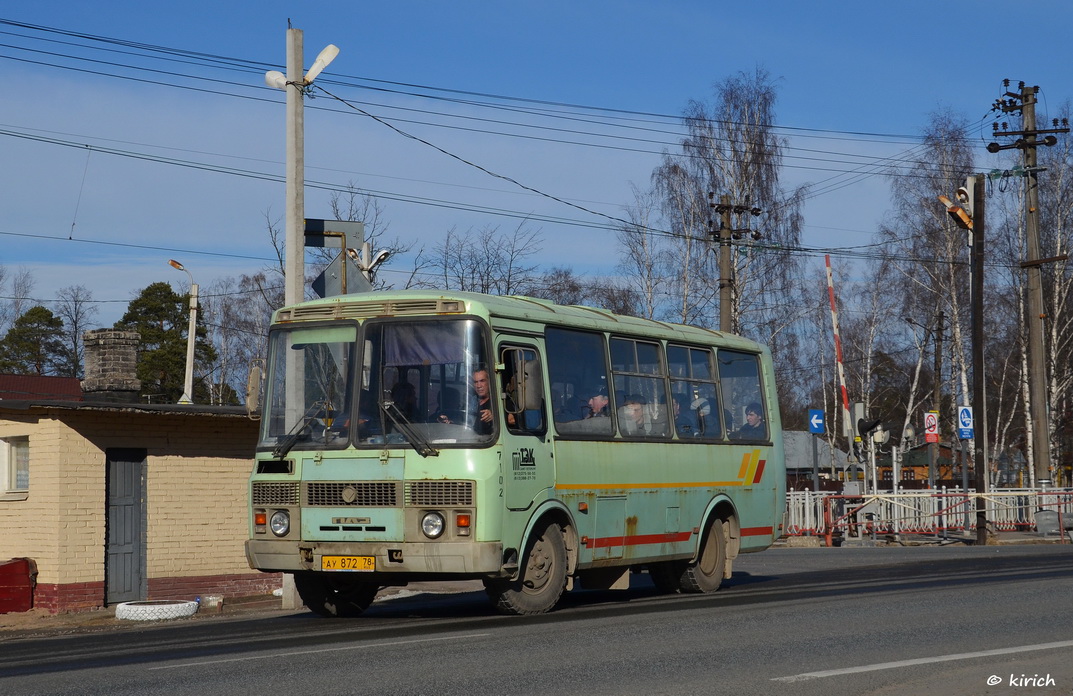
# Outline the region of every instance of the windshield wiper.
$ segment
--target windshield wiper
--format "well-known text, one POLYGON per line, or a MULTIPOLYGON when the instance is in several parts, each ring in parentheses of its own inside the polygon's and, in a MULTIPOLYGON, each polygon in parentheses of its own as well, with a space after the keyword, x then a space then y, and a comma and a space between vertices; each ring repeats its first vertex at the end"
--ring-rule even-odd
POLYGON ((273 451, 273 456, 277 458, 283 458, 294 446, 304 434, 311 435, 312 431, 309 427, 310 421, 315 413, 324 405, 322 402, 314 402, 299 419, 285 438, 277 444, 273 451))
POLYGON ((421 457, 439 456, 439 450, 431 447, 425 439, 419 434, 406 417, 398 408, 393 401, 383 400, 379 402, 380 407, 414 448, 421 457))

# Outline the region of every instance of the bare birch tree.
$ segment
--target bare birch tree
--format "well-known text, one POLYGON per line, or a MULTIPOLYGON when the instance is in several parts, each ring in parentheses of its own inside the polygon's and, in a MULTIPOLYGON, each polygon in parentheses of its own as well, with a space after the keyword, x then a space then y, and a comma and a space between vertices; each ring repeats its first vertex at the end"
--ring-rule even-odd
POLYGON ((541 250, 542 239, 538 230, 530 229, 523 221, 511 233, 502 233, 496 225, 460 233, 454 228, 448 231, 443 241, 428 252, 421 254, 420 262, 427 271, 427 277, 418 282, 419 286, 499 295, 524 294, 532 288, 539 277, 538 266, 530 260, 541 250))
POLYGON ((894 172, 891 177, 894 210, 886 222, 880 226, 879 237, 885 244, 888 262, 894 274, 888 286, 897 288, 901 306, 897 316, 914 318, 918 323, 930 325, 940 310, 944 315, 944 363, 950 366, 950 381, 945 386, 947 412, 941 418, 941 423, 954 423, 957 404, 970 403, 967 330, 969 298, 968 259, 965 232, 955 226, 937 199, 940 194, 951 195, 973 170, 973 159, 966 135, 967 126, 963 119, 949 112, 933 113, 924 137, 923 152, 916 162, 912 176, 894 172))
POLYGON ((93 320, 99 310, 93 302, 92 293, 83 285, 63 287, 57 293, 56 310, 55 314, 63 321, 65 337, 65 359, 61 374, 68 376, 83 377, 84 354, 83 333, 94 327, 93 320))

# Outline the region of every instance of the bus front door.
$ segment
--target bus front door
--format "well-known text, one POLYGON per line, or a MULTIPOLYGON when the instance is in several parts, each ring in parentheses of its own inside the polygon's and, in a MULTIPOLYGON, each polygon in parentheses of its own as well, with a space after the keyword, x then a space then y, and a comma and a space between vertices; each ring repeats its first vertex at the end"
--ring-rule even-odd
POLYGON ((504 343, 498 347, 497 354, 504 367, 501 377, 502 402, 501 471, 505 505, 510 511, 529 510, 541 494, 554 486, 554 465, 548 431, 541 363, 538 348, 531 346, 504 343))

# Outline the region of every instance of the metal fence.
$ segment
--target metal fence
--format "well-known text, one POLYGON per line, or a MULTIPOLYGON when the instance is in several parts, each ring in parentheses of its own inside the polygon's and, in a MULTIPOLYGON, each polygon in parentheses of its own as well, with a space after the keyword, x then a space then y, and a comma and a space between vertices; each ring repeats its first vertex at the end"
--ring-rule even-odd
MULTIPOLYGON (((824 536, 830 546, 835 536, 849 537, 901 535, 962 536, 976 533, 976 494, 974 490, 941 488, 861 495, 844 495, 821 491, 788 491, 786 534, 790 536, 824 536)), ((988 530, 992 533, 1037 531, 1050 525, 1057 515, 1057 534, 1073 526, 1073 489, 1051 489, 1045 492, 1031 489, 1002 489, 983 494, 988 530), (1037 524, 1037 513, 1044 511, 1044 515, 1037 524)))

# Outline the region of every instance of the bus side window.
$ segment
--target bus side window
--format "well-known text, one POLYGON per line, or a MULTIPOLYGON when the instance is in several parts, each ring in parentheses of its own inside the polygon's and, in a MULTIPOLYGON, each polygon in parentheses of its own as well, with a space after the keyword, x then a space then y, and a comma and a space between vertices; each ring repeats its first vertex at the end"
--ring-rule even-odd
POLYGON ((533 349, 509 347, 502 350, 501 356, 504 367, 502 375, 502 387, 505 421, 509 430, 516 433, 541 434, 545 433, 545 400, 541 368, 539 358, 533 349))
POLYGON ((727 425, 729 439, 740 440, 766 440, 771 437, 768 431, 759 360, 758 355, 728 350, 719 350, 717 354, 723 405, 731 415, 734 425, 727 425))

